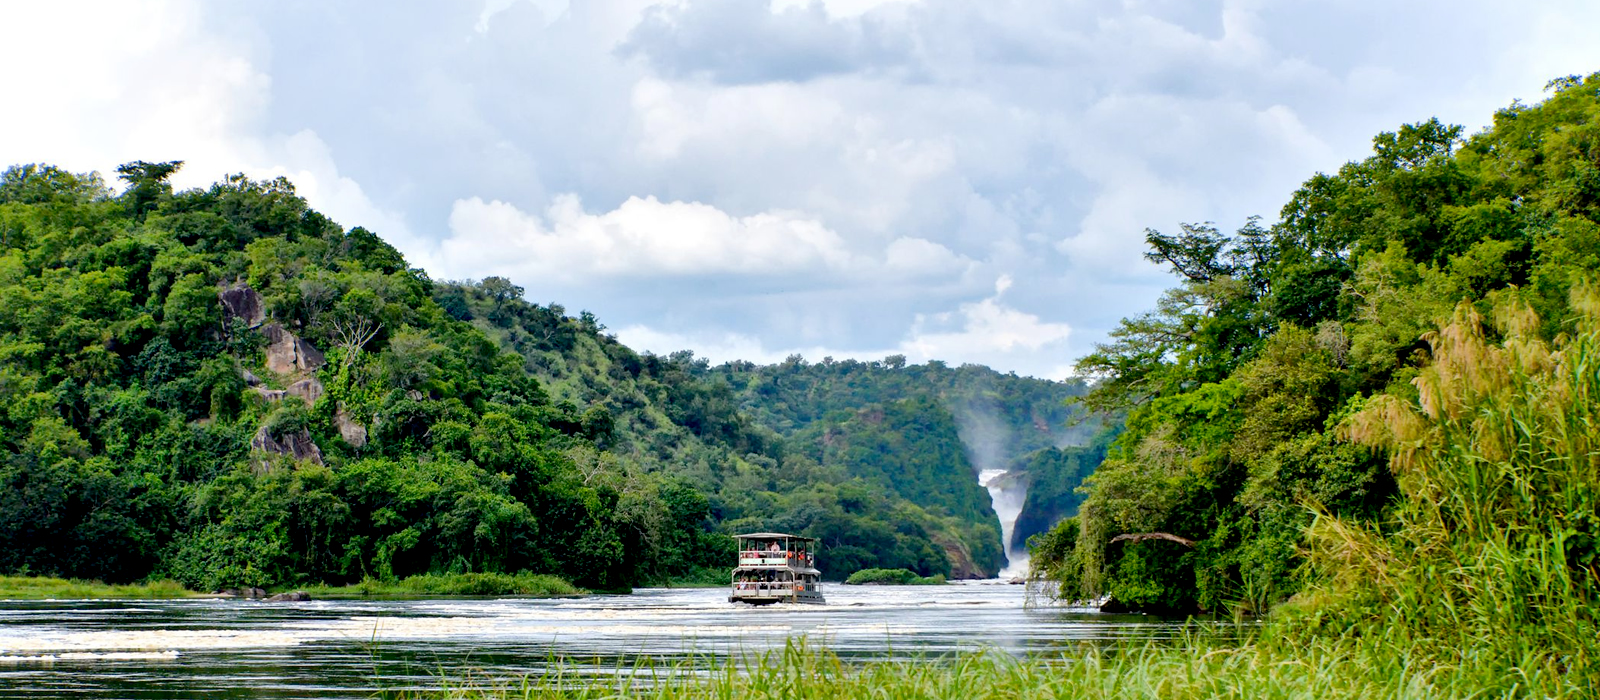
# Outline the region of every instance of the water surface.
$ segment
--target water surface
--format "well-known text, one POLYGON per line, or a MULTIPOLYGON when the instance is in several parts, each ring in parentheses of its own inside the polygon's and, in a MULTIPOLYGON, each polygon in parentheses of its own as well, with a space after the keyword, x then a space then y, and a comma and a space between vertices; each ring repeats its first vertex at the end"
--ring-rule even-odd
POLYGON ((632 595, 558 599, 367 600, 282 603, 230 600, 124 601, 0 601, 0 698, 369 698, 377 689, 435 689, 443 679, 518 677, 543 670, 553 656, 584 659, 600 671, 646 659, 670 661, 692 654, 725 654, 780 646, 797 635, 855 658, 885 658, 991 648, 1017 654, 1047 652, 1086 643, 1113 645, 1176 635, 1182 626, 1143 616, 1104 615, 1084 610, 1025 606, 1025 587, 989 582, 943 586, 825 587, 828 605, 747 607, 728 604, 724 589, 643 589, 632 595))

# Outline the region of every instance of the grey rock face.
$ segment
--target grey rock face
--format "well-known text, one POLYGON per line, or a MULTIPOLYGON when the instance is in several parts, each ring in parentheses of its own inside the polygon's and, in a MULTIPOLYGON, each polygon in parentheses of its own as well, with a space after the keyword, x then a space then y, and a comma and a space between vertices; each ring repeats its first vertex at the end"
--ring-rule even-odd
POLYGON ((261 327, 269 342, 266 353, 268 370, 280 374, 291 374, 314 371, 327 363, 323 354, 311 345, 285 329, 280 324, 272 323, 261 327))
POLYGON ((251 450, 268 454, 287 455, 296 460, 308 460, 320 465, 324 463, 321 451, 313 441, 308 431, 304 429, 275 437, 264 425, 256 434, 251 443, 251 450))
POLYGON ((366 427, 355 421, 342 404, 335 417, 341 437, 347 444, 357 448, 365 447, 368 440, 368 431, 366 427))
POLYGON ((311 596, 304 591, 294 591, 292 592, 287 592, 274 595, 266 599, 267 602, 298 602, 311 600, 311 596))
POLYGON ((287 395, 296 396, 303 399, 308 406, 314 404, 324 393, 324 386, 318 379, 312 377, 292 383, 286 390, 287 395))
POLYGON ((280 400, 288 393, 284 390, 278 390, 268 389, 261 386, 257 386, 253 389, 268 402, 275 402, 280 400))
POLYGON ((255 386, 254 390, 267 401, 274 402, 281 400, 287 396, 297 397, 305 401, 308 406, 312 405, 325 394, 324 386, 315 376, 292 383, 287 389, 281 390, 269 389, 263 386, 255 386))
POLYGON ((230 323, 235 319, 243 320, 248 327, 255 328, 261 325, 265 320, 266 315, 261 296, 246 283, 239 282, 219 292, 219 298, 224 310, 224 320, 230 323))

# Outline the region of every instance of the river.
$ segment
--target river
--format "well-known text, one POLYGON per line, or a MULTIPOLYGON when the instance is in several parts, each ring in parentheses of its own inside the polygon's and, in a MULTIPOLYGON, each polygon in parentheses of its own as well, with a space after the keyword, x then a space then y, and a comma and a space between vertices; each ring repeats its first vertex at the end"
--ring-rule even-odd
POLYGON ((967 582, 944 586, 826 586, 827 605, 747 607, 727 604, 725 589, 642 589, 631 595, 601 595, 569 599, 338 600, 285 603, 208 599, 157 601, 0 601, 0 698, 369 698, 376 689, 424 689, 462 678, 514 678, 541 671, 553 656, 581 658, 602 670, 648 658, 669 661, 690 654, 716 654, 768 648, 800 635, 854 658, 885 658, 987 648, 1023 655, 1086 643, 1115 645, 1177 635, 1182 625, 1147 617, 1107 615, 1085 610, 1025 606, 1025 588, 997 582, 967 582))

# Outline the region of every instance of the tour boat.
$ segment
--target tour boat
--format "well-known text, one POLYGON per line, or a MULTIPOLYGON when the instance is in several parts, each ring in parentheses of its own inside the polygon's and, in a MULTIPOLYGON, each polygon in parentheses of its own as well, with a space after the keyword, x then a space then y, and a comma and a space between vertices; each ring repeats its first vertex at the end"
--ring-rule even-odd
POLYGON ((736 536, 739 551, 738 565, 732 572, 730 602, 762 605, 781 602, 819 604, 825 603, 820 586, 820 571, 814 567, 818 541, 812 538, 780 533, 752 533, 736 536))

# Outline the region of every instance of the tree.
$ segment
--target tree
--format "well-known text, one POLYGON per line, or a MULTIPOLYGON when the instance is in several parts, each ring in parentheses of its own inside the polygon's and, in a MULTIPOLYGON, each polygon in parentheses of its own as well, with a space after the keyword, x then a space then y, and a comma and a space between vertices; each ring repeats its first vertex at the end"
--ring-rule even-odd
POLYGON ((134 218, 142 222, 150 211, 154 209, 162 200, 171 196, 173 190, 167 179, 183 166, 184 161, 148 162, 140 160, 118 166, 119 179, 126 181, 129 186, 122 196, 134 218))

